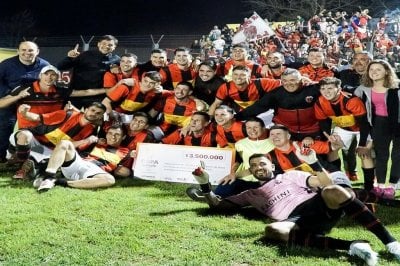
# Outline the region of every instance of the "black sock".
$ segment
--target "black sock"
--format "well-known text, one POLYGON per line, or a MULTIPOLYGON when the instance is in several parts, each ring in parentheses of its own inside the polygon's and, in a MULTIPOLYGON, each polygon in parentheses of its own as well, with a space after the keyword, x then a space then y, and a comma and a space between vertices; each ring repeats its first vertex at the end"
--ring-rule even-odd
POLYGON ((356 188, 353 188, 354 193, 355 192, 357 199, 365 203, 378 203, 379 199, 376 195, 368 190, 356 188))
POLYGON ((371 168, 367 169, 366 168, 362 168, 362 169, 364 176, 364 186, 365 190, 369 191, 373 189, 374 180, 375 174, 375 168, 371 168))
POLYGON ((341 160, 340 159, 336 159, 336 160, 329 162, 331 164, 335 166, 336 168, 340 170, 341 168, 341 160))
POLYGON ((60 179, 56 179, 55 184, 56 185, 64 187, 67 187, 68 185, 67 179, 63 178, 58 178, 60 179))
POLYGON ((352 198, 341 205, 346 214, 350 216, 378 237, 385 245, 391 242, 395 241, 395 240, 383 225, 376 217, 361 201, 356 198, 352 198))
POLYGON ((46 172, 45 173, 44 179, 56 179, 56 173, 52 173, 46 172))
POLYGON ((211 191, 211 184, 209 183, 205 184, 200 184, 201 191, 204 193, 210 193, 211 191))
POLYGON ((16 157, 21 160, 27 160, 29 157, 31 149, 31 146, 29 145, 18 145, 17 143, 16 148, 16 157))
POLYGON ((353 241, 343 240, 325 236, 324 235, 316 234, 301 230, 290 230, 288 244, 290 247, 295 246, 312 247, 320 249, 348 250, 349 250, 350 246, 353 241))

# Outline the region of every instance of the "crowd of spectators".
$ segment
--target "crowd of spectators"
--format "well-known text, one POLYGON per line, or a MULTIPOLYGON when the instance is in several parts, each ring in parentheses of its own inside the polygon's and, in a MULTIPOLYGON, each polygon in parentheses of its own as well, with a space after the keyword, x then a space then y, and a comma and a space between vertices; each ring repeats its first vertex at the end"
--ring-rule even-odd
MULTIPOLYGON (((375 58, 386 59, 397 69, 400 65, 399 60, 400 56, 399 15, 395 11, 374 20, 369 14, 369 9, 364 9, 350 14, 345 11, 338 11, 334 13, 324 10, 307 20, 298 16, 293 22, 273 22, 274 35, 255 40, 249 40, 249 55, 251 59, 261 64, 265 64, 267 53, 278 51, 284 53, 285 62, 302 61, 306 60, 308 48, 319 47, 325 49, 327 56, 326 63, 332 67, 341 67, 348 65, 352 54, 364 50, 369 51, 375 58)), ((200 44, 199 54, 203 58, 217 58, 222 60, 229 56, 233 37, 240 27, 233 29, 225 25, 221 30, 216 24, 208 35, 203 35, 200 41, 196 41, 200 44)))

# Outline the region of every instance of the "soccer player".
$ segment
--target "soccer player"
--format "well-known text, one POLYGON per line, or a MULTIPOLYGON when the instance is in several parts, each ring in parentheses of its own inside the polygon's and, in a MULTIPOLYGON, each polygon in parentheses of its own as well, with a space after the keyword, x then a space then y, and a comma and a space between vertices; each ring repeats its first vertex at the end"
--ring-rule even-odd
POLYGON ((212 192, 208 174, 204 171, 204 165, 194 170, 193 175, 199 183, 206 200, 210 207, 216 210, 224 210, 235 209, 248 206, 253 206, 261 213, 276 221, 267 225, 265 229, 265 236, 267 240, 283 242, 291 246, 307 246, 322 249, 348 250, 350 255, 357 256, 364 260, 367 265, 376 265, 378 261, 378 255, 366 241, 359 240, 351 241, 327 237, 326 233, 332 229, 344 214, 350 216, 369 230, 384 244, 389 252, 394 255, 396 259, 400 262, 400 244, 366 206, 347 190, 341 186, 333 184, 331 177, 319 164, 314 151, 312 151, 307 155, 302 155, 299 147, 297 153, 301 158, 316 169, 315 175, 301 171, 290 171, 274 177, 272 164, 264 154, 254 154, 249 160, 251 173, 258 179, 261 184, 259 188, 246 190, 240 194, 221 199, 212 192))
POLYGON ((119 125, 113 125, 107 130, 105 144, 98 140, 95 145, 90 151, 86 157, 82 158, 78 153, 73 143, 68 140, 61 140, 56 146, 51 155, 43 178, 36 178, 33 185, 41 192, 47 191, 57 185, 55 184, 67 187, 88 189, 93 188, 101 188, 111 186, 116 182, 112 174, 117 168, 124 167, 124 158, 129 157, 129 148, 119 146, 126 135, 124 127, 119 125), (65 179, 56 179, 56 171, 60 168, 65 179))

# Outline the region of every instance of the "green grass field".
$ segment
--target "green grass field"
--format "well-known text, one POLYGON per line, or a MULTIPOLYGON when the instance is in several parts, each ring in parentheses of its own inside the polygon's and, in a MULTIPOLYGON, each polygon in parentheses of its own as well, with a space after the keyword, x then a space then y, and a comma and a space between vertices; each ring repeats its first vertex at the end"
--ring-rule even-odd
MULTIPOLYGON (((348 256, 346 252, 320 251, 314 249, 296 248, 288 249, 282 246, 269 245, 261 241, 265 224, 269 221, 250 208, 238 214, 224 215, 211 212, 206 204, 191 201, 184 193, 188 185, 158 182, 151 182, 131 179, 118 181, 114 187, 103 190, 81 190, 57 187, 46 193, 38 194, 28 181, 11 180, 12 171, 0 172, 0 265, 235 265, 342 265, 364 265, 360 259, 348 256)), ((362 238, 370 241, 374 249, 381 254, 380 265, 398 265, 391 255, 386 252, 383 245, 370 233, 346 217, 330 235, 350 240, 362 238)), ((377 214, 393 234, 400 239, 400 210, 378 205, 377 214)))

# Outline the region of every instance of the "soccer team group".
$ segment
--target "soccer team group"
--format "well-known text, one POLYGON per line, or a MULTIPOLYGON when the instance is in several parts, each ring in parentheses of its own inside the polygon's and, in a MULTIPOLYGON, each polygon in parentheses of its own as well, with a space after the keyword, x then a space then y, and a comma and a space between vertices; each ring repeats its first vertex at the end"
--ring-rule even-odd
POLYGON ((354 54, 351 65, 339 71, 325 65, 323 48, 309 48, 307 62, 286 65, 284 55, 279 52, 270 52, 263 67, 248 59, 248 46, 245 42, 232 45, 230 56, 222 62, 193 58, 188 48, 180 47, 175 50, 173 60, 168 63, 166 51, 159 49, 151 50, 150 61, 139 64, 136 54, 128 53, 119 56, 113 53, 119 41, 112 35, 104 35, 98 40, 97 49, 80 52, 78 46, 68 52, 67 57, 54 66, 39 56, 39 48, 34 42, 24 41, 19 44, 18 55, 0 62, 0 159, 2 163, 19 163, 21 167, 12 178, 30 179, 40 193, 58 186, 77 188, 99 188, 112 186, 117 178, 132 177, 137 144, 142 142, 209 147, 229 147, 235 150, 237 155, 230 174, 223 178, 215 188, 210 185, 206 166, 201 165, 192 172, 200 186, 188 188, 187 193, 194 200, 207 202, 211 208, 222 210, 252 206, 275 221, 266 227, 265 237, 292 245, 348 250, 350 255, 358 256, 369 265, 377 265, 378 257, 367 242, 360 240, 352 241, 329 238, 326 234, 344 214, 350 216, 378 237, 400 263, 400 244, 374 215, 374 203, 399 208, 395 191, 400 175, 400 96, 397 77, 391 65, 383 60, 374 60, 369 53, 362 51, 354 54), (358 180, 357 155, 360 159, 364 184, 362 188, 352 188, 352 181, 358 180), (386 180, 390 150, 391 168, 389 172, 390 180, 386 180))

